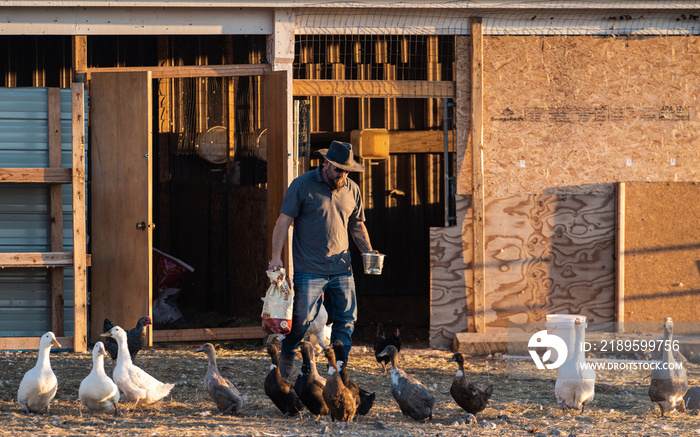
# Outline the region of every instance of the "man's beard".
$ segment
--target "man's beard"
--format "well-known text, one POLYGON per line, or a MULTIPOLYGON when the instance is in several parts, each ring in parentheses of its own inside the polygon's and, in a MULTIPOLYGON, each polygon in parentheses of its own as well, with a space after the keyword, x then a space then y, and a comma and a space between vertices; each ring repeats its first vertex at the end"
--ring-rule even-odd
POLYGON ((326 176, 328 180, 329 187, 334 191, 339 189, 345 186, 346 180, 345 182, 346 177, 341 176, 337 177, 337 179, 332 178, 332 174, 335 173, 330 170, 331 169, 326 169, 326 176))

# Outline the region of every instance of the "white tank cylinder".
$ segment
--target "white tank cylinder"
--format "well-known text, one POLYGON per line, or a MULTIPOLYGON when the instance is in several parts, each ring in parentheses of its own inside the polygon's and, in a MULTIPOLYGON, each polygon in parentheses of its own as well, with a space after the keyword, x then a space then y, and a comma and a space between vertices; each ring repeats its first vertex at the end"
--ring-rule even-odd
MULTIPOLYGON (((569 361, 573 356, 574 348, 578 346, 575 343, 575 319, 580 318, 585 325, 586 321, 586 316, 580 315, 558 314, 546 315, 545 327, 548 335, 555 335, 561 338, 567 345, 567 356, 566 361, 569 361)), ((556 350, 553 349, 550 361, 555 362, 558 356, 556 350)), ((582 335, 581 342, 585 341, 585 329, 582 335)))

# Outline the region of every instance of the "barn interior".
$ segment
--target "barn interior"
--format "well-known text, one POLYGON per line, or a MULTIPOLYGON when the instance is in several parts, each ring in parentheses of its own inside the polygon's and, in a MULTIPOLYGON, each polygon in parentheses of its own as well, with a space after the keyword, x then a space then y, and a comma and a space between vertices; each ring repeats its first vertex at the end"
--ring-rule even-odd
MULTIPOLYGON (((163 277, 156 264, 160 256, 154 256, 154 314, 160 309, 166 315, 156 321, 155 330, 259 325, 261 301, 268 285, 264 271, 269 250, 266 234, 269 219, 266 209, 267 176, 265 128, 272 120, 266 120, 262 100, 264 83, 260 76, 154 79, 153 92, 153 176, 154 248, 191 266, 174 284, 158 283, 163 277), (166 305, 157 300, 166 287, 171 295, 166 305)), ((384 129, 393 132, 391 155, 377 159, 363 159, 367 172, 350 175, 362 188, 369 233, 374 247, 387 255, 382 276, 364 275, 358 250, 352 245, 355 276, 360 307, 356 338, 371 340, 378 322, 401 329, 404 336, 428 343, 430 295, 429 228, 454 223, 454 128, 451 101, 438 98, 398 98, 313 97, 294 95, 298 174, 320 164, 316 150, 327 147, 331 140, 351 141, 353 130, 384 129)), ((455 38, 448 36, 313 36, 297 35, 295 44, 294 79, 454 80, 455 38)), ((87 36, 87 68, 238 64, 266 64, 265 36, 87 36)), ((71 82, 72 42, 69 36, 4 36, 0 41, 0 57, 7 60, 5 87, 69 87, 71 82), (36 52, 34 59, 25 59, 24 52, 36 52)))

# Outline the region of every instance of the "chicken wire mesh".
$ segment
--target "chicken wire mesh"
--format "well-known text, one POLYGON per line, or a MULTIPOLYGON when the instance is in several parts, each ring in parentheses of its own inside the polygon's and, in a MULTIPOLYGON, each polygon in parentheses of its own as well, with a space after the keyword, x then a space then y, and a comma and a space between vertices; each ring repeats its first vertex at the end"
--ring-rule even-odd
POLYGON ((413 7, 405 2, 400 9, 394 6, 383 8, 377 5, 348 9, 337 7, 299 9, 296 17, 295 30, 297 34, 326 35, 350 34, 363 35, 469 35, 469 18, 482 17, 484 35, 679 35, 700 34, 700 14, 697 1, 668 1, 637 2, 628 1, 610 2, 595 1, 485 2, 435 2, 429 9, 425 9, 425 2, 421 2, 420 7, 413 7))

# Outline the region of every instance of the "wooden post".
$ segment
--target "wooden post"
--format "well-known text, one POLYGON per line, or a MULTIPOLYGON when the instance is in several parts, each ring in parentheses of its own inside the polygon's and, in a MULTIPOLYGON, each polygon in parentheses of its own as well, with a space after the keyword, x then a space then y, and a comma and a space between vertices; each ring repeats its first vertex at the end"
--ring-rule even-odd
POLYGON ((72 37, 72 59, 73 81, 77 83, 87 83, 87 35, 76 35, 72 37))
POLYGON ((483 160, 483 41, 482 18, 476 17, 471 19, 470 25, 471 29, 471 90, 472 102, 471 112, 472 118, 472 135, 473 221, 473 269, 475 328, 478 333, 485 333, 485 238, 483 160))
MULTIPOLYGON (((62 168, 61 151, 61 125, 60 88, 48 88, 48 132, 49 168, 62 168)), ((51 329, 58 338, 64 336, 64 267, 55 267, 50 269, 51 293, 51 329)), ((53 184, 49 186, 50 192, 50 228, 51 252, 63 252, 63 217, 62 184, 53 184)))
POLYGON ((74 343, 73 348, 74 352, 87 352, 87 291, 86 268, 86 247, 85 160, 84 83, 75 83, 71 85, 72 97, 71 105, 72 119, 72 163, 73 237, 74 292, 74 343))
POLYGON ((625 280, 624 276, 625 258, 625 203, 626 199, 625 182, 619 182, 617 188, 617 218, 616 241, 617 244, 616 271, 616 320, 618 332, 624 332, 624 323, 625 319, 624 312, 624 296, 625 280))

